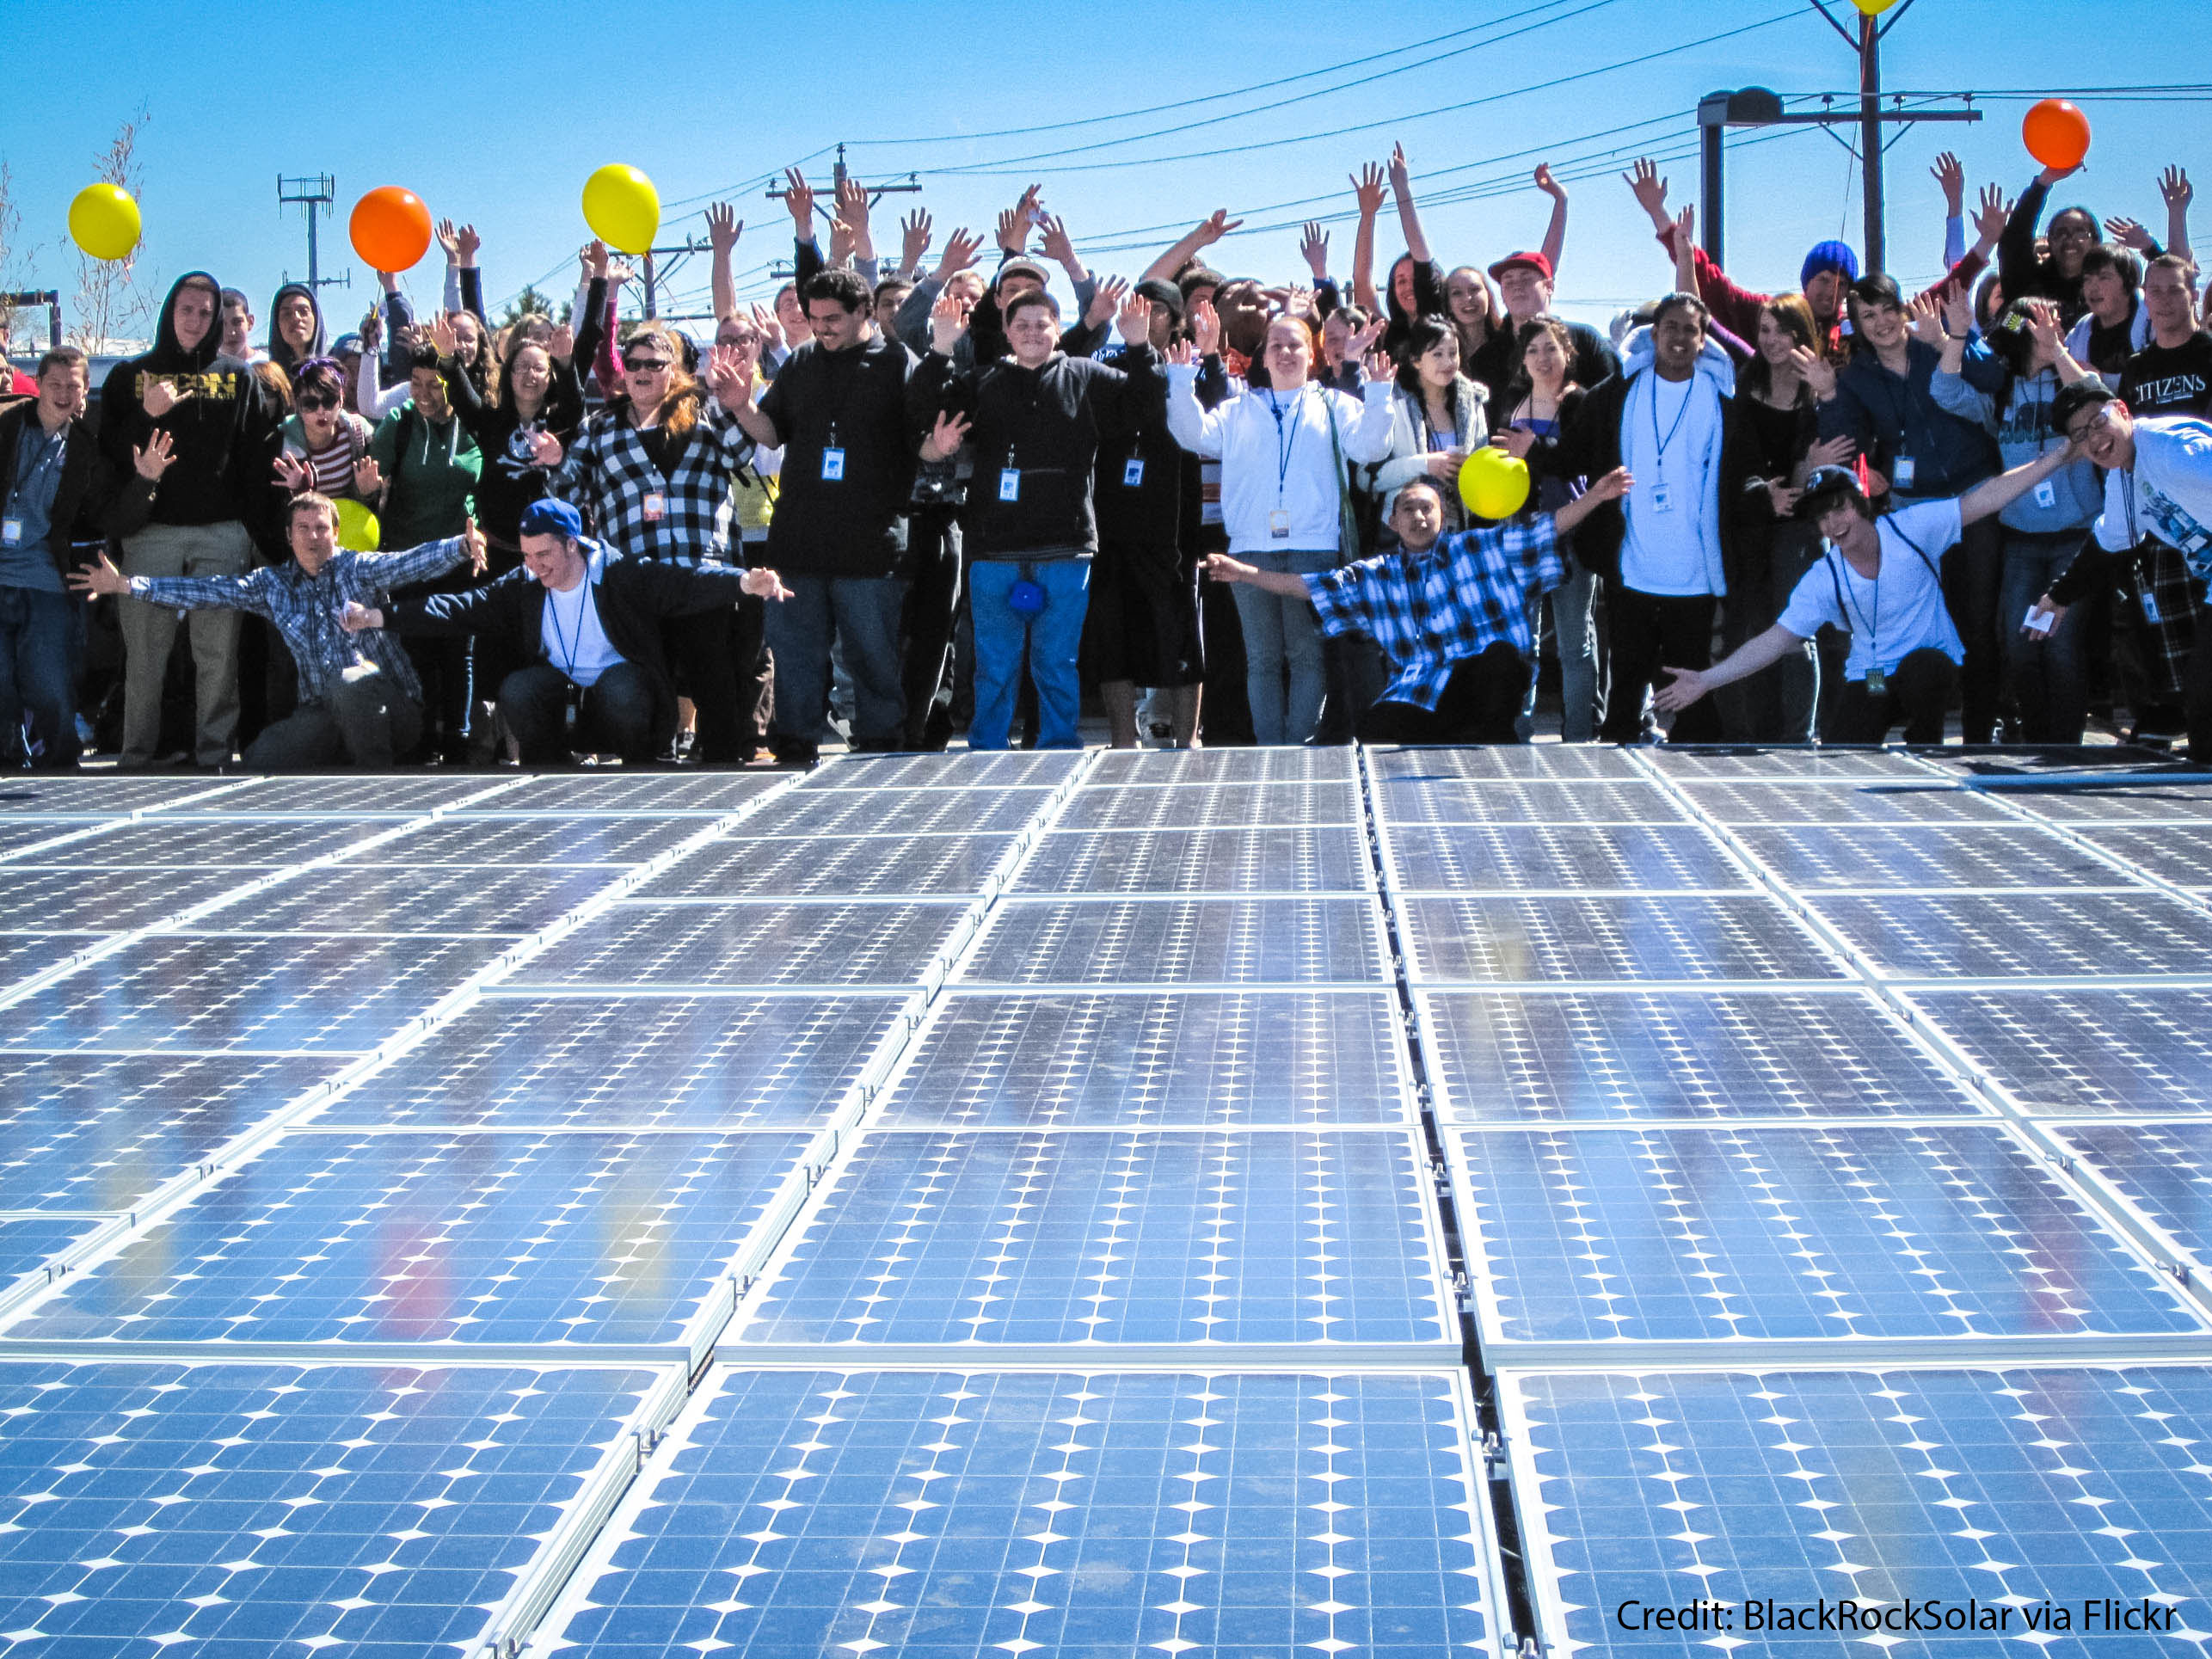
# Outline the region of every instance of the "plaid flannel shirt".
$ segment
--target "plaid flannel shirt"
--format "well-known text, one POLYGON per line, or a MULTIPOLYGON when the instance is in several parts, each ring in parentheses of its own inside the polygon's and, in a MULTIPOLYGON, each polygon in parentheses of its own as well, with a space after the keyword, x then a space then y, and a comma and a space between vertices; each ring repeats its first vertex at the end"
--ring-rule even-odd
POLYGON ((2203 582, 2190 568, 2184 556, 2165 542, 2153 537, 2138 544, 2133 557, 2135 596, 2148 648, 2147 667, 2162 696, 2177 698, 2182 692, 2184 672, 2201 625, 2212 626, 2203 582), (2144 595, 2151 600, 2147 608, 2141 604, 2144 595))
POLYGON ((1372 636, 1397 669, 1382 697, 1434 710, 1457 664, 1502 639, 1529 657, 1535 652, 1530 615, 1534 600, 1565 581, 1551 514, 1443 538, 1423 553, 1383 556, 1303 578, 1325 633, 1363 632, 1372 636))
POLYGON ((682 441, 673 470, 665 477, 651 458, 642 434, 617 410, 603 410, 586 421, 550 483, 552 493, 584 510, 611 556, 655 559, 684 566, 729 562, 740 532, 734 484, 755 453, 755 445, 719 402, 710 396, 702 398, 697 421, 682 441), (647 501, 652 495, 661 495, 662 510, 657 520, 648 517, 647 501))
POLYGON ((465 541, 454 538, 400 551, 370 552, 338 549, 315 575, 310 576, 295 560, 235 577, 131 578, 130 593, 148 602, 176 609, 234 608, 263 617, 275 625, 298 667, 304 704, 327 702, 341 682, 342 673, 365 656, 418 704, 422 693, 412 663, 397 635, 382 628, 347 634, 339 621, 347 601, 380 608, 387 591, 443 574, 467 561, 465 541))

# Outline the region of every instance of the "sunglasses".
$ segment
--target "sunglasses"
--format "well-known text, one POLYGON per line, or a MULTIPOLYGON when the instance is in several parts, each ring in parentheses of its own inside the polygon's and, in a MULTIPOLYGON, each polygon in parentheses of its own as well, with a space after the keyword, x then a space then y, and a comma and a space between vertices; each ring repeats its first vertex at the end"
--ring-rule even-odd
POLYGON ((648 373, 666 371, 670 366, 667 359, 624 359, 625 372, 636 373, 648 373))
POLYGON ((339 400, 336 396, 329 395, 303 396, 297 399, 297 407, 300 412, 318 412, 334 409, 338 407, 339 400))

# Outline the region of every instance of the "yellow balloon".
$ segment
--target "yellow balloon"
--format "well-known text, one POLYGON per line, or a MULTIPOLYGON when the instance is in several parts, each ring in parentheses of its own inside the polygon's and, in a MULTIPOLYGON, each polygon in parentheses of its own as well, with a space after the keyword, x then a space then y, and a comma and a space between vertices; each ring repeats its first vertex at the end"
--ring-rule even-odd
POLYGON ((1897 0, 1853 0, 1856 8, 1863 15, 1871 18, 1881 15, 1897 3, 1897 0))
POLYGON ((139 242, 142 226, 139 208, 130 194, 116 184, 103 182, 85 187, 73 200, 68 214, 70 236, 87 255, 103 261, 119 261, 130 255, 139 242))
POLYGON ((341 548, 358 551, 377 551, 380 545, 380 524, 376 515, 359 500, 346 498, 335 502, 338 520, 338 544, 341 548))
POLYGON ((582 212, 593 234, 616 250, 639 256, 651 249, 659 227, 661 204, 651 180, 638 169, 626 164, 611 163, 598 169, 587 180, 582 194, 582 212))
POLYGON ((1507 519, 1521 508, 1530 495, 1531 478, 1526 464, 1501 449, 1486 447, 1473 451, 1463 464, 1458 479, 1461 498, 1471 513, 1482 519, 1495 520, 1507 519))

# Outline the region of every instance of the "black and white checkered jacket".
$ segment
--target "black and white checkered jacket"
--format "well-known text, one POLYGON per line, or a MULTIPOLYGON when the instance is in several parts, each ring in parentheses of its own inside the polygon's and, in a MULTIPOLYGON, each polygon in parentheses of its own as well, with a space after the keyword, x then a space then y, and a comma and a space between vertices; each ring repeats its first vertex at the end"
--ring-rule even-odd
POLYGON ((756 446, 718 401, 703 395, 698 419, 685 436, 667 476, 654 464, 642 433, 626 421, 626 402, 593 415, 583 426, 551 482, 552 493, 580 507, 610 553, 618 557, 648 558, 687 566, 705 562, 729 562, 739 533, 733 485, 753 459, 756 446), (656 493, 663 499, 658 521, 648 517, 648 497, 656 493))

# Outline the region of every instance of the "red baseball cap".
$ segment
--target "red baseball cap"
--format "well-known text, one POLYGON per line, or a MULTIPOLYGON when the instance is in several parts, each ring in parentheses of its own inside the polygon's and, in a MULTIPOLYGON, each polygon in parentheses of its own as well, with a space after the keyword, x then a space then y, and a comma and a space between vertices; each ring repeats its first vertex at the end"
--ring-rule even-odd
POLYGON ((1547 283, 1555 280, 1551 263, 1543 253, 1535 251, 1518 251, 1510 254, 1489 267, 1489 273, 1495 280, 1507 270, 1517 267, 1524 267, 1533 269, 1547 283))

